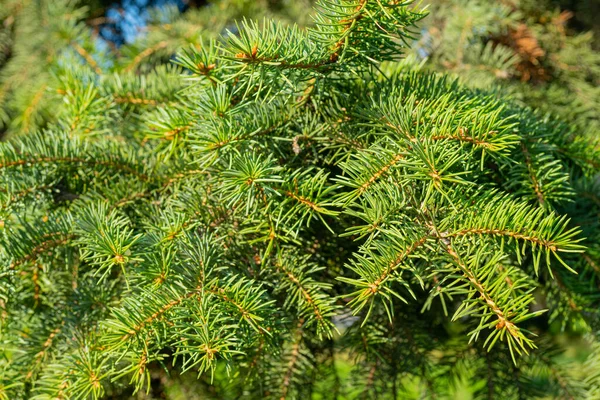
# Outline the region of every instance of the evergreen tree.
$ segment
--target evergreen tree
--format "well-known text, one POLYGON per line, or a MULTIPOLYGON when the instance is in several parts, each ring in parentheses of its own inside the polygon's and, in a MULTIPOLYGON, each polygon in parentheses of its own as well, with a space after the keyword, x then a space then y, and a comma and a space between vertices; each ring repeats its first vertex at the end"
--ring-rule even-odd
MULTIPOLYGON (((571 124, 543 115, 496 93, 472 89, 450 78, 421 70, 413 61, 400 61, 426 13, 412 2, 371 0, 321 0, 316 3, 315 20, 308 29, 285 23, 288 9, 257 7, 253 15, 267 15, 261 22, 238 18, 252 2, 222 2, 182 17, 171 15, 162 30, 151 28, 142 41, 119 50, 119 56, 69 39, 55 65, 44 70, 45 99, 38 102, 48 112, 33 129, 25 129, 0 145, 1 262, 0 267, 0 399, 55 399, 122 398, 154 389, 153 377, 193 377, 195 390, 205 398, 350 398, 599 398, 598 290, 600 277, 598 157, 597 142, 571 124), (168 58, 182 42, 188 42, 172 63, 168 58), (574 341, 583 354, 572 356, 574 341)), ((69 26, 94 45, 82 17, 69 26)), ((5 107, 16 116, 23 107, 5 107)))

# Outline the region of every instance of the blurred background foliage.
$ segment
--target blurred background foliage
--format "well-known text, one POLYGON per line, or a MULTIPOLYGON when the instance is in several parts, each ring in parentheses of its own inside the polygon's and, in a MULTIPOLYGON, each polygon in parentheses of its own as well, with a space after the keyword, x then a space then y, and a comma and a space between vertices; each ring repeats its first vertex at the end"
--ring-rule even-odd
MULTIPOLYGON (((135 74, 149 71, 158 65, 169 63, 178 49, 189 46, 198 47, 228 30, 236 32, 235 21, 244 18, 260 19, 267 17, 304 26, 311 25, 312 0, 124 0, 117 2, 110 0, 0 0, 0 136, 22 135, 43 128, 54 119, 60 97, 60 71, 66 65, 74 63, 87 64, 97 71, 135 74)), ((421 23, 421 36, 415 37, 409 57, 417 68, 449 73, 468 85, 507 96, 544 114, 550 114, 595 137, 600 126, 600 20, 600 2, 592 0, 428 0, 430 15, 421 23)), ((155 371, 150 393, 137 393, 137 398, 197 399, 213 397, 221 389, 193 376, 166 375, 163 371, 155 371)), ((349 362, 337 360, 340 377, 349 369, 349 362)), ((112 398, 129 398, 129 393, 114 393, 112 398)), ((575 344, 570 357, 582 356, 575 344)))

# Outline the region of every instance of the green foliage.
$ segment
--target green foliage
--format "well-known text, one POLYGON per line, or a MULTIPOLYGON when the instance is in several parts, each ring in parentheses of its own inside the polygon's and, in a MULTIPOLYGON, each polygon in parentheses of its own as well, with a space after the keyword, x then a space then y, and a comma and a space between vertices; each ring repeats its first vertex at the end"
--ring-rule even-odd
MULTIPOLYGON (((163 28, 152 25, 144 39, 99 63, 100 52, 75 60, 67 49, 43 81, 52 95, 40 104, 52 111, 35 131, 0 144, 1 219, 0 286, 0 399, 123 398, 151 393, 158 381, 186 380, 204 398, 536 398, 597 398, 598 355, 599 209, 597 144, 584 132, 501 95, 468 88, 455 79, 425 71, 410 59, 400 61, 426 13, 412 2, 365 0, 323 0, 316 2, 314 23, 308 29, 287 23, 286 10, 277 12, 250 1, 219 2, 185 16, 167 14, 163 28), (270 16, 259 22, 236 18, 245 13, 270 16), (166 64, 170 54, 184 44, 174 63, 166 64), (579 343, 585 354, 576 354, 568 341, 579 343)), ((31 131, 12 121, 9 132, 31 131)), ((75 24, 82 39, 91 37, 82 25, 75 24)), ((22 110, 16 104, 4 108, 12 116, 22 110)))
POLYGON ((477 88, 494 88, 509 95, 518 102, 564 118, 592 136, 596 135, 599 127, 598 116, 600 93, 600 57, 596 49, 597 41, 591 32, 576 33, 569 27, 573 14, 570 10, 577 9, 576 19, 588 21, 594 7, 586 1, 571 2, 571 6, 561 12, 557 3, 570 3, 566 1, 538 0, 497 1, 431 0, 431 17, 423 22, 424 35, 414 47, 418 56, 427 58, 427 68, 437 71, 449 72, 461 78, 464 83, 477 88))

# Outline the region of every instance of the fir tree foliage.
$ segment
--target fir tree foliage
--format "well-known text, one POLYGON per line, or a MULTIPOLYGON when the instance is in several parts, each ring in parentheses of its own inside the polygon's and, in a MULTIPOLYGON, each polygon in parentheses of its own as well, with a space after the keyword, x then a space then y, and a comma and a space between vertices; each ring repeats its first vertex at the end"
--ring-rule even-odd
MULTIPOLYGON (((218 35, 209 27, 187 36, 190 20, 179 20, 128 48, 109 66, 68 58, 56 68, 49 89, 59 101, 44 103, 56 110, 38 130, 0 144, 2 239, 0 281, 1 340, 0 399, 80 399, 124 396, 151 390, 153 374, 193 374, 212 398, 454 398, 465 392, 477 398, 596 398, 598 369, 598 199, 596 143, 570 125, 488 92, 469 89, 451 78, 422 71, 411 61, 399 61, 427 12, 417 3, 393 0, 318 0, 313 24, 307 29, 280 21, 241 19, 218 35), (591 351, 581 359, 567 359, 557 331, 574 335, 591 351), (169 65, 159 60, 172 49, 163 35, 183 36, 190 41, 169 65)), ((215 3, 196 16, 207 22, 225 3, 215 3)))
POLYGON ((427 58, 426 66, 430 69, 455 74, 467 85, 480 88, 494 88, 509 95, 519 102, 559 116, 576 125, 594 138, 598 130, 600 67, 600 57, 596 49, 598 37, 589 32, 576 32, 570 26, 573 19, 586 19, 594 7, 582 0, 571 4, 561 11, 558 7, 559 3, 567 4, 569 2, 520 0, 485 1, 445 0, 431 0, 431 16, 421 24, 424 33, 414 48, 417 57, 427 58), (575 17, 573 11, 579 11, 575 17))

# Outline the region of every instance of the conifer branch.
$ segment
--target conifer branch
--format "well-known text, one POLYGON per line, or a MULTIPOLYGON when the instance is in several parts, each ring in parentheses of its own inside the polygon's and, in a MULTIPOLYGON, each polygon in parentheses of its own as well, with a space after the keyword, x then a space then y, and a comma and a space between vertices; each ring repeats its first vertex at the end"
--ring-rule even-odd
POLYGON ((25 263, 29 262, 33 260, 39 255, 49 251, 57 247, 63 246, 67 244, 72 241, 76 236, 72 234, 66 234, 63 232, 56 232, 54 233, 48 233, 43 235, 42 237, 44 240, 31 249, 29 253, 25 255, 21 258, 12 262, 9 267, 9 269, 13 270, 25 263), (55 236, 59 236, 59 238, 54 239, 55 236))
POLYGON ((80 45, 76 42, 74 40, 71 44, 71 45, 74 49, 86 62, 94 71, 96 74, 101 75, 103 71, 102 70, 89 52, 87 51, 80 45))
POLYGON ((516 341, 522 348, 524 345, 522 334, 517 326, 510 320, 508 315, 501 309, 478 279, 468 268, 462 261, 460 257, 448 241, 445 245, 446 250, 456 264, 469 282, 477 291, 485 305, 490 308, 495 315, 498 321, 495 327, 498 330, 506 330, 516 341))
POLYGON ((169 45, 167 41, 161 41, 156 44, 152 46, 147 48, 134 57, 134 59, 127 65, 123 69, 124 72, 128 72, 131 71, 139 65, 145 58, 149 57, 156 52, 165 48, 169 45))
POLYGON ((543 193, 541 192, 540 185, 537 179, 536 174, 533 168, 531 157, 527 148, 525 144, 521 142, 521 147, 525 160, 531 181, 534 190, 536 195, 539 202, 542 207, 545 205, 545 199, 543 193))

